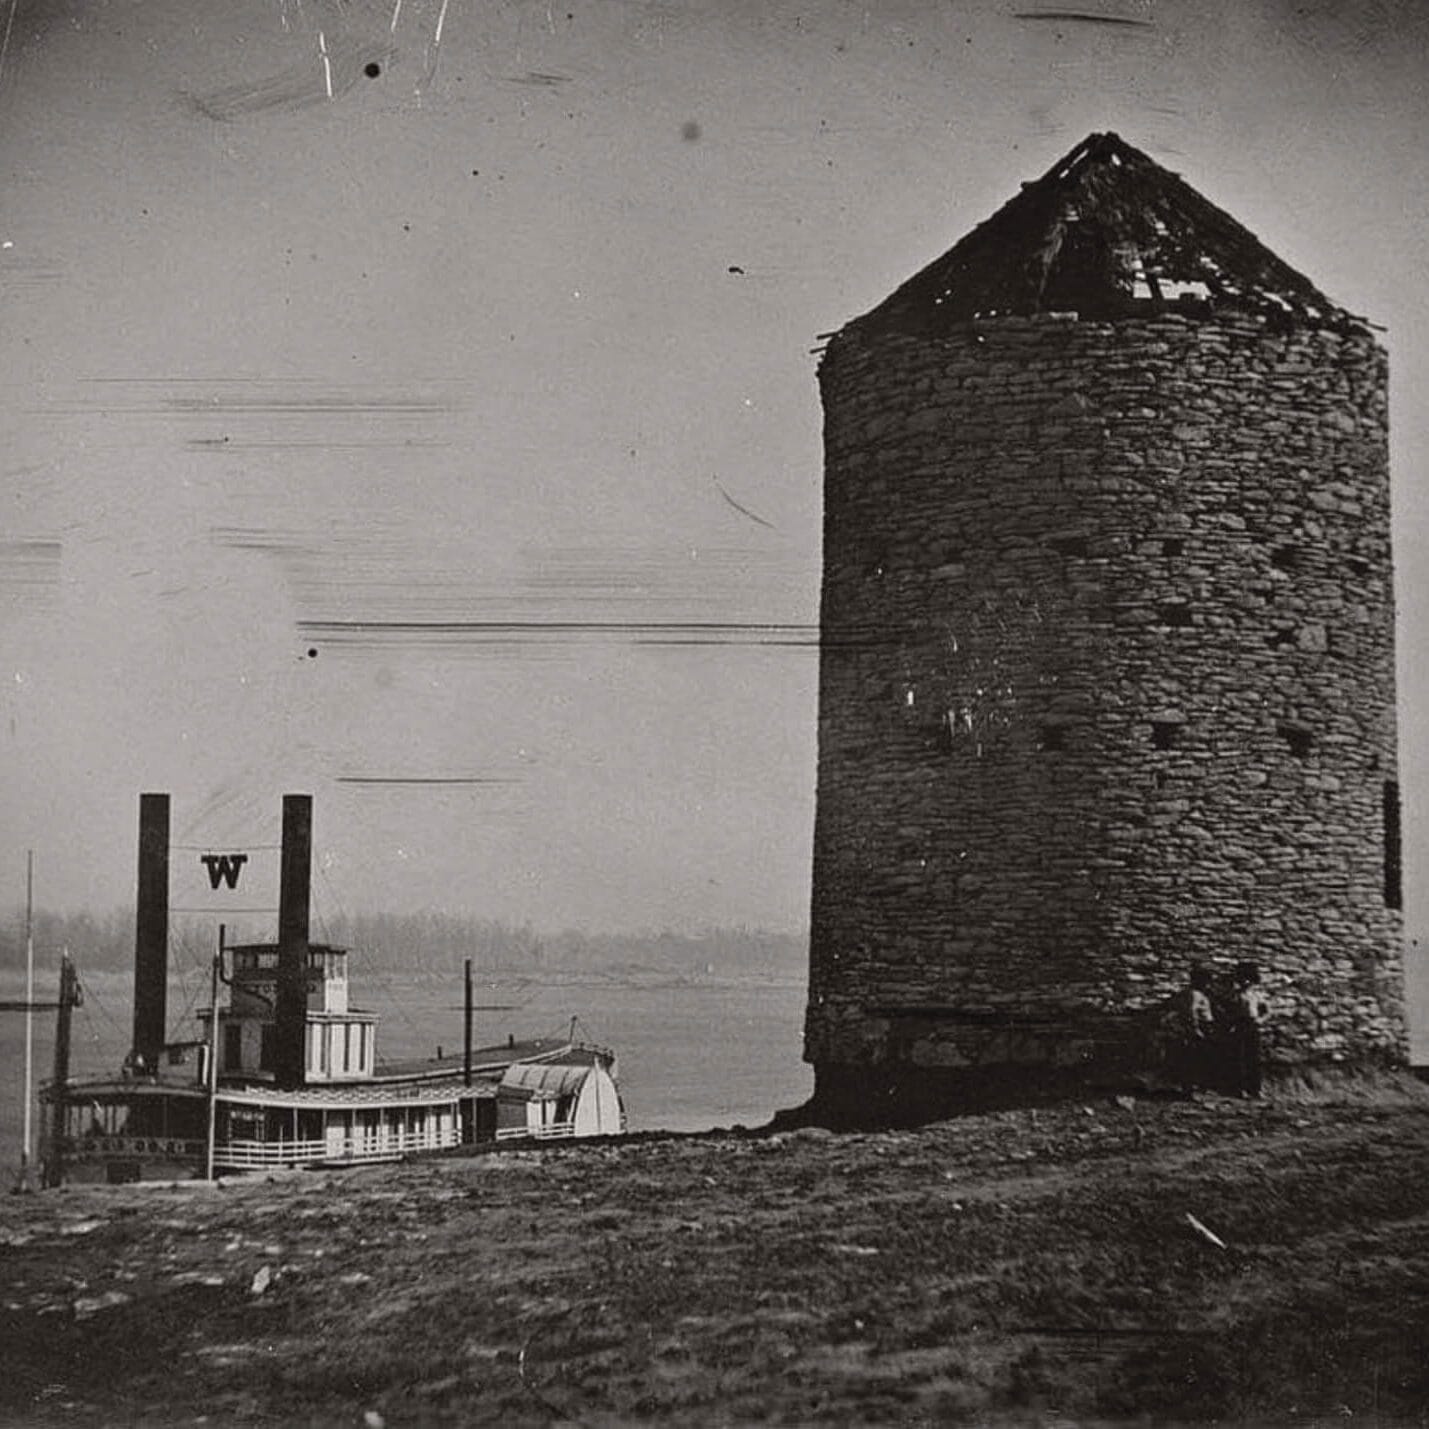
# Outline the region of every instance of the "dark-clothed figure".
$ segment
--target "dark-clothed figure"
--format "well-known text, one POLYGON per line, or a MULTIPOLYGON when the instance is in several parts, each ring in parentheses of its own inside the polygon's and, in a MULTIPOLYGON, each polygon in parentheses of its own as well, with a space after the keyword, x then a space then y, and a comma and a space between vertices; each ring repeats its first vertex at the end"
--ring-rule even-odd
POLYGON ((1268 1016, 1268 1005, 1260 983, 1259 969, 1254 963, 1238 963, 1234 971, 1229 1034, 1229 1044, 1233 1089, 1243 1097, 1260 1097, 1262 1088, 1262 1030, 1268 1016))
POLYGON ((1210 996, 1211 980, 1207 969, 1198 965, 1191 970, 1188 987, 1177 997, 1172 1035, 1172 1070, 1182 1092, 1188 1095, 1208 1084, 1208 1054, 1212 1045, 1215 1023, 1210 996))

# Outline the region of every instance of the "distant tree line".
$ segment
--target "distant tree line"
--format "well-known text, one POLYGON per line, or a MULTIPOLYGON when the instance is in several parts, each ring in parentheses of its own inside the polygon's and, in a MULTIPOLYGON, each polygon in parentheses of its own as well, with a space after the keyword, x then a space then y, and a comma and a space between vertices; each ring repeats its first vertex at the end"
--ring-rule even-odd
MULTIPOLYGON (((365 967, 386 972, 458 973, 467 957, 482 971, 533 974, 548 970, 595 971, 610 969, 642 969, 679 975, 799 976, 807 966, 806 935, 740 927, 716 927, 696 932, 591 933, 573 930, 540 934, 528 925, 439 912, 342 915, 313 925, 312 939, 350 948, 365 967)), ((106 914, 35 912, 34 935, 37 968, 50 969, 65 946, 84 968, 115 971, 131 969, 134 955, 134 911, 118 909, 106 914)), ((174 918, 169 936, 175 958, 198 963, 211 952, 211 925, 174 918)), ((0 927, 0 968, 24 967, 24 916, 14 915, 0 927)))

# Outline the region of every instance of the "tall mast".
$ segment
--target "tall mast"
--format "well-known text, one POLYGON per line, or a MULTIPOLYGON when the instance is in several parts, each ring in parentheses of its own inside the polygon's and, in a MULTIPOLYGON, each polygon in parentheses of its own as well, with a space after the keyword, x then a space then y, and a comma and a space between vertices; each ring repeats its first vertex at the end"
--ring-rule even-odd
POLYGON ((33 941, 33 850, 27 852, 26 900, 26 972, 23 1135, 20 1171, 20 1181, 23 1186, 27 1184, 32 1147, 34 962, 33 941))

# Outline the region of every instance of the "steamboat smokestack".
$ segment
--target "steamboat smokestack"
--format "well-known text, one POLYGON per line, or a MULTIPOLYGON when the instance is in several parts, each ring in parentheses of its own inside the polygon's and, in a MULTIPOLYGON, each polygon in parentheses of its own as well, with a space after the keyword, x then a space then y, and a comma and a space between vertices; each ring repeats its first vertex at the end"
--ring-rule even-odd
POLYGON ((283 802, 278 974, 275 1039, 277 1044, 274 1070, 279 1086, 294 1087, 304 1083, 306 1056, 307 970, 309 939, 309 924, 312 800, 310 795, 284 795, 283 802))
POLYGON ((135 960, 133 1060, 145 1070, 156 1071, 166 1042, 166 1001, 169 883, 170 798, 166 793, 145 793, 140 795, 135 960))

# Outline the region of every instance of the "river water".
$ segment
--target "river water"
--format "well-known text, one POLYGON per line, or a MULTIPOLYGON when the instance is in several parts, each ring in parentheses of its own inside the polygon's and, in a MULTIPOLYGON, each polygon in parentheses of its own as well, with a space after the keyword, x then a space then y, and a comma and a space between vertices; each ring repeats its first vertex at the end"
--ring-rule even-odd
MULTIPOLYGON (((804 980, 661 980, 653 974, 569 977, 554 974, 540 980, 479 982, 476 1003, 509 1005, 509 1010, 477 1011, 476 1043, 487 1045, 519 1036, 566 1036, 574 1016, 585 1039, 616 1049, 630 1130, 693 1130, 766 1122, 775 1110, 805 1101, 812 1088, 812 1072, 800 1059, 804 980)), ((461 978, 363 973, 353 970, 353 1002, 379 1013, 378 1058, 405 1060, 461 1050, 463 992, 461 978)), ((131 1043, 131 978, 128 974, 88 973, 80 969, 85 1004, 74 1013, 72 1077, 114 1073, 131 1043)), ((22 1135, 24 1015, 0 1012, 0 1191, 18 1165, 22 1135)), ((169 1037, 199 1036, 192 1008, 208 1004, 207 980, 197 968, 169 985, 169 1037)), ((34 1014, 35 1082, 50 1077, 55 1013, 34 1014)), ((0 971, 0 999, 23 997, 23 973, 0 971)), ((37 968, 36 999, 54 1000, 57 972, 37 968)))

